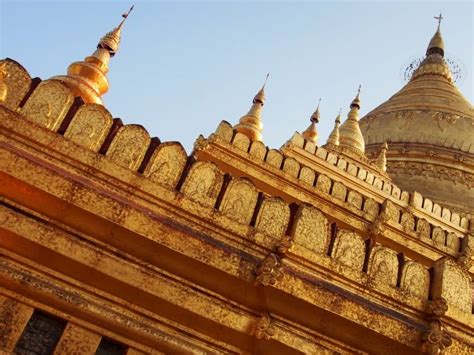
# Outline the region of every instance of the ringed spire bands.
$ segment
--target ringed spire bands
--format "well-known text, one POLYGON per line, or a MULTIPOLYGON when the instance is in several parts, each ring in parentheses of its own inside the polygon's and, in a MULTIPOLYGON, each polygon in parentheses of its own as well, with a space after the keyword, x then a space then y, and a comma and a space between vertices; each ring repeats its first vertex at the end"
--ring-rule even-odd
POLYGON ((79 96, 83 99, 85 103, 92 103, 103 104, 102 95, 108 91, 109 85, 106 75, 109 70, 108 65, 111 57, 115 55, 119 48, 120 44, 123 25, 134 7, 133 5, 128 11, 122 15, 123 19, 115 29, 109 32, 100 40, 94 53, 86 58, 82 61, 75 62, 70 65, 65 76, 56 76, 51 79, 59 80, 65 84, 74 92, 75 96, 79 96))
POLYGON ((262 87, 253 99, 251 108, 247 114, 241 117, 238 124, 233 127, 239 132, 246 135, 250 140, 255 141, 262 141, 263 139, 262 133, 263 129, 263 125, 261 117, 262 111, 265 101, 265 86, 268 80, 269 74, 267 74, 265 81, 262 87))
POLYGON ((345 122, 341 126, 339 130, 339 146, 344 150, 348 150, 352 152, 356 153, 360 155, 364 154, 365 150, 365 143, 359 125, 360 95, 361 86, 359 86, 358 91, 356 96, 353 100, 350 105, 350 111, 345 122))
POLYGON ((316 144, 318 139, 318 134, 316 124, 319 122, 320 118, 320 109, 319 111, 321 99, 319 99, 318 105, 314 113, 311 115, 310 120, 310 124, 306 130, 302 133, 303 138, 307 139, 316 144))

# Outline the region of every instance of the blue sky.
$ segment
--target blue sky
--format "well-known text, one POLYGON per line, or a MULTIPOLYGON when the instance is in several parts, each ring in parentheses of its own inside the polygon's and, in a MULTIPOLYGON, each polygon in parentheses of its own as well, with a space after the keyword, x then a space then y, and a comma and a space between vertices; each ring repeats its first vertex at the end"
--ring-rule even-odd
POLYGON ((24 65, 31 75, 44 79, 64 73, 71 62, 81 60, 92 52, 101 36, 116 26, 121 19, 120 15, 134 2, 135 8, 124 28, 121 48, 111 62, 109 76, 110 88, 104 99, 107 108, 126 123, 139 123, 146 127, 152 136, 158 136, 162 141, 179 140, 190 153, 193 143, 199 134, 207 135, 214 131, 220 121, 224 119, 234 124, 248 111, 253 97, 263 83, 266 73, 270 72, 266 93, 267 99, 263 114, 265 143, 271 147, 279 147, 297 130, 304 130, 321 96, 320 144, 324 143, 340 107, 345 115, 359 84, 362 84, 362 115, 387 99, 402 87, 404 68, 413 60, 423 56, 427 45, 436 28, 435 14, 443 13, 442 31, 448 56, 462 66, 464 76, 457 84, 466 97, 473 103, 473 42, 474 38, 473 3, 469 1, 395 1, 186 1, 16 1, 0 0, 0 57, 10 57, 24 65))

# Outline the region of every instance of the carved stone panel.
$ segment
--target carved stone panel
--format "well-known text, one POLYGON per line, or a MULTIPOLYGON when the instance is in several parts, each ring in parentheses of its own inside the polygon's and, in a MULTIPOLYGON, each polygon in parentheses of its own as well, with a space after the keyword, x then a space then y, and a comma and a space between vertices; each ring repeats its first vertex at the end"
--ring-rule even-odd
POLYGON ((363 209, 366 213, 366 217, 370 220, 374 220, 375 218, 379 213, 379 204, 374 200, 370 198, 369 198, 365 200, 363 209))
POLYGON ((98 152, 105 140, 113 122, 112 116, 109 112, 103 105, 95 104, 85 104, 80 107, 72 119, 64 135, 67 138, 73 141, 77 144, 94 151, 98 152))
POLYGON ((347 202, 348 204, 359 210, 362 208, 363 201, 363 197, 362 196, 359 192, 352 190, 348 192, 347 202))
POLYGON ((329 232, 328 220, 322 212, 310 205, 301 205, 298 210, 296 215, 292 233, 294 243, 301 245, 308 249, 318 253, 323 253, 326 251, 328 242, 329 232))
POLYGON ((298 177, 300 166, 300 165, 295 159, 290 157, 285 159, 283 164, 283 168, 282 170, 288 174, 294 177, 298 177))
POLYGON ((417 223, 416 224, 416 232, 417 232, 419 237, 430 238, 431 231, 431 227, 429 223, 424 219, 418 219, 417 223))
POLYGON ((276 168, 280 169, 283 161, 283 156, 278 150, 272 149, 268 151, 265 161, 270 165, 276 168))
POLYGON ((392 202, 389 200, 385 200, 384 202, 383 209, 386 215, 390 221, 397 223, 399 223, 400 215, 400 211, 396 205, 392 202))
POLYGON ((199 161, 193 164, 182 186, 181 190, 186 196, 195 201, 198 202, 207 207, 213 207, 215 203, 223 183, 223 175, 216 165, 214 163, 199 161))
POLYGON ((397 283, 398 271, 398 258, 396 252, 388 248, 381 246, 375 246, 371 251, 369 258, 368 271, 369 275, 373 277, 376 281, 395 287, 397 283))
POLYGON ((444 246, 446 243, 446 235, 444 231, 439 227, 437 226, 438 227, 434 227, 432 233, 432 239, 436 245, 440 246, 444 246))
POLYGON ((42 126, 54 131, 58 129, 74 101, 74 97, 71 91, 61 82, 54 80, 48 80, 39 84, 26 102, 21 110, 21 114, 25 115, 30 120, 42 126))
POLYGON ((429 199, 426 198, 423 203, 423 209, 429 212, 432 212, 433 208, 433 202, 429 199))
POLYGON ((428 299, 430 283, 430 278, 429 271, 422 265, 414 261, 408 261, 403 265, 400 284, 400 288, 415 296, 424 300, 428 299))
POLYGON ((344 202, 346 198, 347 190, 347 188, 340 182, 336 182, 338 181, 334 182, 331 193, 331 195, 340 200, 344 202))
POLYGON ((304 166, 303 166, 300 171, 299 178, 302 181, 307 184, 311 186, 313 186, 316 176, 316 175, 315 171, 308 167, 304 166))
POLYGON ((450 221, 451 219, 451 211, 449 209, 445 208, 443 208, 442 213, 442 218, 446 220, 446 221, 450 221))
POLYGON ((402 198, 401 197, 401 191, 399 187, 395 186, 394 185, 391 193, 391 195, 398 199, 402 198))
POLYGON ((246 152, 248 152, 250 144, 250 140, 245 134, 238 132, 237 132, 234 137, 232 143, 232 145, 239 149, 240 150, 246 152))
POLYGON ((147 150, 151 140, 149 134, 142 126, 133 124, 120 127, 112 141, 110 146, 106 153, 109 158, 118 164, 132 170, 137 170, 147 150))
POLYGON ((30 76, 26 70, 19 64, 12 60, 6 59, 0 61, 0 69, 3 73, 3 85, 0 83, 3 87, 3 94, 0 103, 15 112, 20 103, 23 99, 30 89, 32 81, 30 76))
POLYGON ((153 153, 144 171, 144 175, 148 177, 153 181, 170 188, 175 188, 179 180, 185 166, 187 159, 187 155, 183 147, 178 142, 167 142, 159 145, 153 153))
POLYGON ((447 235, 447 239, 446 243, 448 248, 449 248, 455 252, 459 252, 460 248, 460 239, 456 233, 452 232, 447 235))
POLYGON ((317 179, 316 185, 316 189, 319 191, 329 194, 331 187, 331 179, 327 176, 323 174, 320 174, 317 179))
POLYGON ((273 237, 278 238, 284 235, 288 226, 290 215, 290 211, 289 206, 280 198, 276 197, 264 198, 260 208, 256 220, 255 227, 273 237))
POLYGON ((220 205, 220 210, 229 217, 243 224, 249 224, 253 215, 258 196, 258 193, 253 184, 249 180, 241 178, 234 178, 229 184, 226 190, 221 204, 220 205))
POLYGON ((346 230, 341 230, 337 233, 336 237, 331 255, 332 258, 337 261, 358 271, 362 271, 363 266, 365 257, 365 244, 361 236, 354 232, 346 230))
POLYGON ((433 294, 433 298, 442 297, 446 300, 449 306, 452 306, 470 315, 472 311, 472 293, 469 273, 465 271, 452 260, 446 257, 436 262, 434 268, 434 278, 432 290, 433 294))
POLYGON ((411 213, 407 211, 405 213, 404 211, 401 217, 401 222, 400 222, 406 232, 410 232, 415 230, 415 219, 412 213, 411 213))
POLYGON ((253 141, 252 143, 251 141, 250 152, 249 150, 250 155, 257 159, 263 161, 267 152, 267 148, 266 147, 262 142, 258 141, 253 141))
POLYGON ((233 135, 233 130, 232 126, 229 122, 225 121, 221 121, 215 132, 215 135, 221 139, 226 142, 231 142, 233 135))
POLYGON ((383 181, 379 178, 375 177, 377 178, 374 179, 373 186, 380 190, 382 190, 383 185, 383 181))

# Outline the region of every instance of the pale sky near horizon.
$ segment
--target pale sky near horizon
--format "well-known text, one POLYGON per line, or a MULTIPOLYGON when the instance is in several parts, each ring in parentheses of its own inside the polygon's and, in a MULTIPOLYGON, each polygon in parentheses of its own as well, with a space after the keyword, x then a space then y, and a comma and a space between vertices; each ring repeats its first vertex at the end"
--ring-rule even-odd
POLYGON ((444 19, 441 26, 448 56, 461 65, 463 78, 456 83, 466 98, 473 102, 474 38, 474 3, 470 1, 223 1, 91 1, 18 1, 0 0, 0 58, 9 57, 21 63, 33 77, 47 78, 65 73, 69 64, 82 59, 93 52, 100 37, 119 24, 122 14, 135 2, 135 7, 124 28, 120 50, 111 61, 109 74, 110 90, 104 97, 105 105, 114 117, 119 117, 126 123, 141 123, 152 136, 158 136, 163 141, 180 140, 190 154, 194 140, 201 134, 208 136, 223 119, 235 124, 249 109, 253 96, 261 86, 268 71, 270 76, 266 89, 267 99, 263 114, 265 144, 277 149, 297 130, 302 131, 308 126, 310 117, 321 97, 320 145, 324 143, 340 107, 344 118, 358 85, 362 84, 362 116, 390 97, 404 85, 403 70, 412 60, 422 57, 438 23, 433 17, 442 12, 444 19))

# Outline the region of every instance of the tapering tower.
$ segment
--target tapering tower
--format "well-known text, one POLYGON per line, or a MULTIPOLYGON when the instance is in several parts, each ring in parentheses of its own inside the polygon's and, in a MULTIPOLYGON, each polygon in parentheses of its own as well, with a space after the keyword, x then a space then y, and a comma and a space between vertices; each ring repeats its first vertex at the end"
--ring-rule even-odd
POLYGON ((92 103, 103 104, 101 96, 108 91, 109 85, 108 80, 106 75, 109 70, 108 64, 111 57, 115 55, 119 48, 121 37, 122 29, 125 21, 133 9, 133 5, 128 11, 122 15, 123 19, 117 27, 101 38, 94 53, 86 58, 82 61, 72 63, 68 68, 67 75, 63 76, 56 76, 51 79, 59 80, 66 84, 72 90, 76 96, 80 96, 86 103, 92 103))
POLYGON ((316 144, 318 139, 318 134, 316 124, 319 122, 320 118, 320 112, 319 110, 321 99, 319 99, 318 105, 315 111, 311 116, 310 119, 310 124, 302 134, 303 138, 304 138, 316 144))
POLYGON ((339 146, 342 151, 346 151, 360 155, 364 155, 365 150, 365 146, 364 139, 361 132, 359 125, 360 96, 360 90, 361 88, 360 85, 356 96, 351 103, 350 107, 350 111, 346 119, 339 129, 339 146))
POLYGON ((438 27, 427 48, 426 55, 405 86, 388 100, 369 113, 361 120, 360 125, 366 144, 366 150, 369 156, 378 154, 381 144, 388 141, 387 160, 387 172, 400 187, 409 191, 417 191, 437 203, 468 214, 474 212, 474 110, 472 105, 455 86, 452 73, 444 56, 445 49, 440 27, 442 15, 437 18, 438 27))

